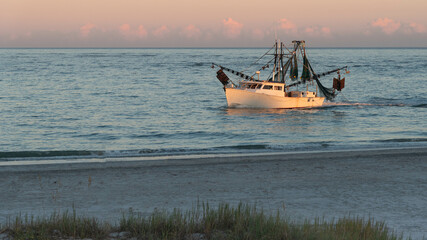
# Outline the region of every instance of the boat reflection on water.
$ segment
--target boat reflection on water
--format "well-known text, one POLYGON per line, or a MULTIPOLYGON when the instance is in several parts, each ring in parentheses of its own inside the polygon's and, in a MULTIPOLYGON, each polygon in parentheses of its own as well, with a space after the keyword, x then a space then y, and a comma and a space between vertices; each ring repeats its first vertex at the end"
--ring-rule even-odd
POLYGON ((234 108, 226 107, 221 110, 221 112, 227 120, 222 123, 222 127, 231 132, 246 133, 258 133, 257 136, 264 138, 280 138, 282 143, 289 144, 307 140, 306 137, 310 136, 317 139, 319 136, 323 136, 322 141, 329 138, 328 135, 333 133, 337 135, 337 131, 343 131, 342 122, 348 117, 345 112, 337 109, 331 109, 331 107, 311 108, 283 109, 270 109, 248 108, 234 108))
POLYGON ((286 114, 287 116, 288 117, 294 115, 295 117, 295 114, 291 114, 297 112, 310 114, 311 113, 315 113, 321 110, 320 108, 312 108, 284 109, 279 109, 275 108, 271 109, 253 108, 236 108, 228 107, 224 109, 225 114, 231 116, 255 116, 260 115, 258 116, 267 115, 276 115, 281 117, 282 119, 286 114))

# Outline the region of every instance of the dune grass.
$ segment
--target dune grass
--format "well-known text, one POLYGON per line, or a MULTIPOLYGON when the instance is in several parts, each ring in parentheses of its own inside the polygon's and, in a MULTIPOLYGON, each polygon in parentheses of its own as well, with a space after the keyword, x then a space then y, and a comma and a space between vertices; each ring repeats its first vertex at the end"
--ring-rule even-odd
POLYGON ((13 219, 9 219, 8 223, 3 227, 1 228, 0 232, 6 232, 14 239, 53 239, 61 237, 84 238, 104 239, 112 228, 110 224, 102 222, 95 218, 81 217, 77 216, 76 212, 74 209, 71 214, 67 211, 62 214, 54 213, 49 217, 44 218, 31 216, 18 216, 13 219))
POLYGON ((402 235, 397 235, 388 229, 383 222, 377 222, 371 219, 345 217, 337 220, 329 221, 318 218, 302 222, 295 222, 285 219, 279 211, 275 214, 266 214, 262 209, 258 209, 255 205, 241 204, 234 206, 227 204, 221 204, 213 209, 209 204, 201 204, 191 210, 186 212, 176 209, 169 213, 165 211, 157 211, 147 217, 131 212, 124 214, 116 226, 94 218, 82 217, 77 216, 75 210, 61 214, 55 213, 46 218, 37 218, 25 216, 19 216, 0 227, 0 232, 4 232, 14 239, 107 239, 115 238, 110 233, 125 233, 120 235, 121 239, 131 238, 142 239, 254 239, 382 239, 386 240, 403 239, 402 235))

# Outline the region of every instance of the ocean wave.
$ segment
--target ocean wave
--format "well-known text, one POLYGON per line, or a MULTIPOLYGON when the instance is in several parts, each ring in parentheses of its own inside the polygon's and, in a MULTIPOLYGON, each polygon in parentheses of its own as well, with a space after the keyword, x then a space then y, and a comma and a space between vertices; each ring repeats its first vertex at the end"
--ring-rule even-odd
POLYGON ((426 108, 427 108, 427 103, 423 103, 425 104, 420 104, 412 105, 412 107, 426 108))
POLYGON ((227 146, 221 147, 217 147, 217 149, 227 149, 225 148, 232 149, 249 150, 264 150, 269 149, 269 145, 261 144, 252 144, 254 145, 248 144, 242 144, 244 145, 227 146))
MULTIPOLYGON (((322 107, 326 107, 326 108, 330 107, 351 106, 382 106, 403 107, 416 107, 425 108, 427 107, 427 103, 420 103, 420 100, 421 99, 403 99, 383 98, 375 97, 368 102, 333 102, 325 101, 322 107)), ((423 102, 423 100, 421 100, 421 102, 423 102)))
POLYGON ((100 151, 90 151, 70 150, 66 150, 64 151, 16 151, 4 152, 0 152, 0 159, 5 160, 5 159, 26 158, 41 158, 62 157, 69 157, 74 156, 72 157, 87 156, 102 156, 104 152, 100 151))
POLYGON ((176 148, 154 149, 145 149, 123 150, 107 150, 103 151, 93 150, 69 150, 47 151, 18 151, 0 152, 0 161, 29 160, 52 159, 68 159, 91 158, 110 158, 133 157, 156 156, 179 155, 207 154, 218 153, 225 153, 242 152, 266 150, 282 150, 285 148, 278 146, 273 146, 261 144, 241 144, 243 145, 225 146, 198 149, 186 148, 176 148))
POLYGON ((67 162, 72 163, 76 161, 79 163, 98 161, 104 161, 101 159, 108 159, 158 157, 185 157, 200 156, 215 154, 241 154, 286 152, 291 153, 293 152, 346 150, 356 149, 393 147, 400 146, 416 146, 427 142, 427 138, 398 138, 394 139, 383 139, 368 141, 363 141, 356 143, 343 143, 332 141, 316 141, 297 144, 243 144, 224 146, 219 146, 208 148, 175 148, 153 149, 117 150, 106 150, 102 151, 92 150, 69 150, 47 151, 18 151, 0 152, 0 162, 13 162, 13 165, 20 165, 20 162, 34 162, 34 164, 39 164, 36 162, 47 160, 53 163, 60 162, 67 162))
POLYGON ((393 139, 387 139, 377 140, 373 140, 373 142, 391 143, 402 143, 419 142, 427 142, 427 138, 397 138, 393 139))
POLYGON ((154 57, 158 55, 156 54, 148 54, 140 53, 142 54, 132 53, 106 53, 86 52, 88 53, 84 53, 78 54, 75 56, 78 58, 113 58, 134 57, 139 58, 150 57, 154 57))
POLYGON ((208 65, 206 63, 202 62, 196 62, 192 64, 191 63, 190 67, 198 67, 208 65))
POLYGON ((142 149, 140 150, 108 150, 104 151, 78 150, 38 151, 22 151, 0 152, 0 161, 30 160, 34 160, 35 161, 43 159, 68 159, 91 158, 107 158, 132 157, 145 156, 157 154, 157 155, 169 153, 172 154, 172 153, 187 152, 187 150, 183 149, 168 150, 164 149, 142 149))
POLYGON ((114 158, 133 157, 164 156, 204 154, 241 153, 264 152, 287 151, 301 151, 309 149, 323 149, 334 145, 334 143, 325 141, 318 142, 311 142, 293 145, 271 144, 243 144, 224 146, 219 146, 208 148, 175 148, 153 149, 114 150, 68 150, 46 151, 16 151, 0 152, 0 161, 33 160, 35 161, 45 159, 72 159, 95 158, 114 158))
POLYGON ((427 99, 422 97, 406 98, 388 98, 376 97, 372 97, 370 101, 371 103, 375 105, 386 106, 401 106, 420 107, 426 107, 426 103, 427 99))
POLYGON ((349 102, 324 102, 323 107, 328 107, 345 106, 373 106, 374 104, 369 103, 365 103, 349 102))

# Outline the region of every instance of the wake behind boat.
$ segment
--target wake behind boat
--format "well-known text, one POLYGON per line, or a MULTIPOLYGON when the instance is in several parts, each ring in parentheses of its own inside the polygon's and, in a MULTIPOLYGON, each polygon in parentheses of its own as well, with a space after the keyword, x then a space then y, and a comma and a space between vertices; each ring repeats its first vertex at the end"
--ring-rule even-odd
POLYGON ((305 46, 305 41, 293 41, 293 48, 288 48, 281 42, 276 41, 275 45, 271 48, 252 65, 254 65, 266 56, 270 56, 270 60, 259 68, 254 74, 250 75, 230 69, 218 64, 213 63, 212 68, 216 66, 220 68, 217 72, 217 77, 223 85, 227 101, 229 107, 273 108, 305 108, 318 107, 323 105, 325 99, 330 100, 334 99, 337 95, 336 90, 340 91, 344 88, 345 78, 341 78, 341 70, 346 70, 345 73, 349 73, 347 66, 339 68, 320 74, 316 74, 307 58, 305 46), (333 88, 325 88, 319 80, 321 76, 329 75, 333 73, 338 73, 338 78, 334 78, 333 83, 333 88), (239 77, 238 84, 233 83, 224 72, 224 70, 233 74, 239 77), (260 80, 261 71, 268 69, 269 76, 264 80, 260 80), (299 77, 298 64, 302 65, 302 71, 300 79, 299 77), (272 65, 272 69, 270 71, 270 65, 272 65), (319 90, 321 95, 319 97, 319 90))

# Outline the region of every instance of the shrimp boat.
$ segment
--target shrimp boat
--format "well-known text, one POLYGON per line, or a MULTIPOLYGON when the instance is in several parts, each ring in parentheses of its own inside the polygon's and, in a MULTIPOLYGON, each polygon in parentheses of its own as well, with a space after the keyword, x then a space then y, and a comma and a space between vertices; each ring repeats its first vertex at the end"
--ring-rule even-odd
POLYGON ((258 70, 251 75, 225 67, 215 63, 212 64, 212 68, 218 67, 217 78, 223 85, 227 101, 228 107, 259 108, 309 108, 322 106, 325 100, 333 100, 337 95, 344 87, 345 82, 345 78, 341 78, 341 70, 345 70, 345 73, 349 73, 347 66, 335 69, 324 73, 316 74, 307 58, 305 45, 305 41, 293 41, 291 46, 287 47, 281 42, 276 41, 273 47, 271 48, 251 66, 257 65, 258 70), (333 79, 333 88, 328 88, 322 85, 319 78, 333 73, 337 73, 338 77, 333 79), (239 77, 237 85, 223 72, 226 71, 239 77), (265 57, 270 57, 266 64, 259 65, 258 62, 265 57), (261 72, 266 72, 270 75, 263 80, 260 79, 261 72), (302 65, 302 70, 301 77, 299 77, 298 65, 302 65))

